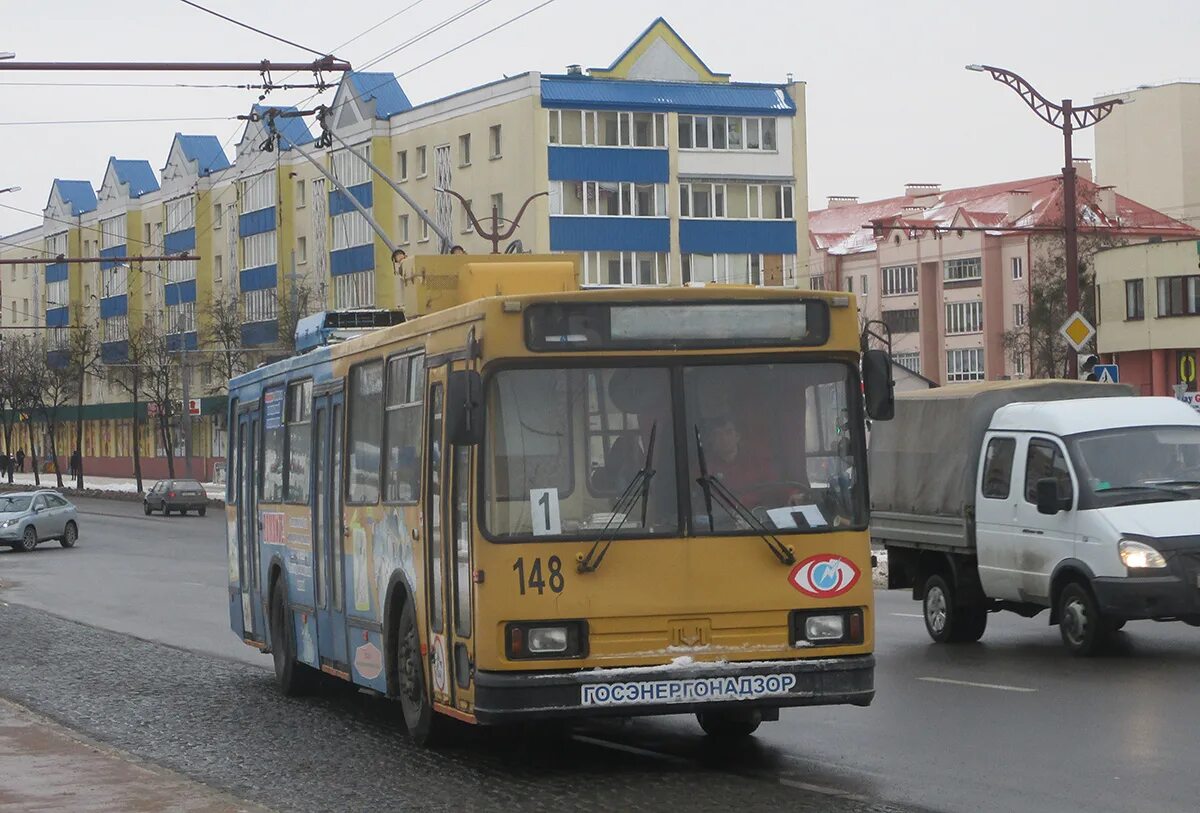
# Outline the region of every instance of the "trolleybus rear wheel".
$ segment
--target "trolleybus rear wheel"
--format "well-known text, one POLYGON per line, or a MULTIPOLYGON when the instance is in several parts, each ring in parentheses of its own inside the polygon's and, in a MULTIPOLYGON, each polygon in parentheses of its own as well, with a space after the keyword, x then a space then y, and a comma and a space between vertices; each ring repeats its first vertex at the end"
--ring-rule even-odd
POLYGON ((294 634, 281 577, 272 585, 270 604, 270 622, 272 645, 272 653, 276 680, 280 690, 286 696, 296 696, 311 691, 315 686, 318 673, 307 665, 297 661, 294 634))

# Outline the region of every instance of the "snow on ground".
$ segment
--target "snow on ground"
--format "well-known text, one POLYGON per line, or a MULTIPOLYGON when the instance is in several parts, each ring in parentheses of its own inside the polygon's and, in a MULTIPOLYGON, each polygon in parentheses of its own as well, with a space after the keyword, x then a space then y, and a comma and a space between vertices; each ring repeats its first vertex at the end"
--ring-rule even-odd
POLYGON ((888 554, 886 548, 879 548, 872 551, 876 559, 876 564, 873 575, 873 582, 875 586, 887 588, 888 584, 888 554))
MULTIPOLYGON (((136 481, 132 478, 93 477, 84 475, 85 493, 96 492, 126 495, 132 495, 137 493, 136 481)), ((223 500, 226 486, 221 483, 203 483, 202 485, 210 499, 223 500)), ((23 486, 31 489, 35 487, 34 476, 30 471, 14 473, 13 486, 23 486)), ((55 475, 51 472, 41 474, 41 488, 45 488, 57 490, 55 475)), ((64 473, 63 480, 65 493, 74 493, 74 478, 70 478, 64 473)), ((150 478, 143 478, 143 489, 149 490, 157 480, 150 478)), ((7 485, 8 477, 0 478, 0 484, 7 485)))

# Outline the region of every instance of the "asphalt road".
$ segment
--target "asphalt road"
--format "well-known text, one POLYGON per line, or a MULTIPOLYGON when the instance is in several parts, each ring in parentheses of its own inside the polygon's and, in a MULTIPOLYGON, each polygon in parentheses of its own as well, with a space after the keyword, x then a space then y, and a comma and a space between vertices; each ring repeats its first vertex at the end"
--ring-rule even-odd
MULTIPOLYGON (((576 745, 624 753, 667 771, 685 767, 730 771, 794 790, 799 798, 811 791, 834 797, 877 800, 943 811, 1191 811, 1200 806, 1193 713, 1200 713, 1195 686, 1200 662, 1200 630, 1178 624, 1130 623, 1109 656, 1085 661, 1068 656, 1045 620, 994 614, 981 645, 936 646, 927 639, 917 605, 903 592, 877 592, 877 699, 870 709, 820 708, 784 711, 779 723, 763 725, 753 743, 734 756, 710 749, 690 716, 589 725, 575 732, 576 745)), ((76 550, 62 550, 53 543, 29 555, 0 552, 0 599, 38 608, 113 631, 267 667, 270 661, 241 644, 228 628, 225 599, 224 521, 218 512, 205 518, 145 518, 136 503, 81 500, 81 540, 76 550)), ((579 781, 603 782, 584 762, 579 781)))

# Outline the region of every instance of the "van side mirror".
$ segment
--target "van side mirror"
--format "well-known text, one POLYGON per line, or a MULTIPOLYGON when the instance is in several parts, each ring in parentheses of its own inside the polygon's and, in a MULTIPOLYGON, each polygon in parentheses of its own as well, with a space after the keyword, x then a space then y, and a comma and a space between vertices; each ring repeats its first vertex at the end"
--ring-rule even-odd
POLYGON ((878 349, 869 349, 862 354, 862 369, 865 405, 867 414, 870 418, 878 420, 891 420, 894 416, 895 408, 894 381, 891 358, 886 351, 878 349))
POLYGON ((483 431, 483 412, 482 383, 480 373, 474 370, 457 370, 449 372, 446 390, 446 421, 448 442, 453 445, 464 446, 478 445, 482 441, 483 431))
POLYGON ((1071 499, 1069 495, 1064 496, 1059 493, 1058 482, 1055 478, 1041 478, 1036 483, 1037 508, 1040 514, 1049 515, 1054 515, 1071 507, 1071 499))

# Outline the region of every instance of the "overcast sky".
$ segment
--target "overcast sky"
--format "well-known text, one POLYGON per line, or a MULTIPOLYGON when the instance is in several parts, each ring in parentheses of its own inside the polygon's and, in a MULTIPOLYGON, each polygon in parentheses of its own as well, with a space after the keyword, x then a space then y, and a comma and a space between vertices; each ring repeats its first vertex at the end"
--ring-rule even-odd
MULTIPOLYGON (((399 80, 414 104, 522 71, 562 72, 568 63, 605 67, 660 13, 715 71, 732 73, 734 81, 782 82, 790 71, 807 84, 810 208, 823 208, 826 195, 855 194, 864 200, 899 194, 905 182, 938 182, 950 187, 1055 173, 1061 165, 1061 136, 1034 117, 1012 91, 962 67, 972 62, 1001 65, 1021 73, 1051 98, 1087 102, 1100 93, 1200 74, 1194 51, 1200 31, 1200 3, 1195 0, 1056 0, 859 2, 666 0, 555 0, 547 7, 399 80)), ((40 213, 54 177, 90 180, 98 188, 109 156, 146 159, 160 171, 175 131, 217 134, 230 155, 241 125, 229 118, 247 111, 257 94, 247 90, 79 86, 85 82, 235 83, 255 80, 250 75, 0 73, 0 188, 19 184, 24 190, 0 196, 0 203, 40 213), (11 126, 14 121, 211 117, 211 121, 11 126), (64 83, 68 86, 17 86, 20 82, 64 83)), ((86 60, 308 60, 310 55, 221 21, 175 0, 1 0, 0 51, 15 51, 21 61, 86 60)), ((338 46, 414 1, 201 0, 209 6, 317 50, 333 52, 358 67, 478 0, 426 0, 344 48, 338 46)), ((401 73, 543 1, 491 0, 486 5, 371 68, 401 73)), ((40 217, 0 206, 0 235, 41 224, 40 217)), ((1087 132, 1076 138, 1076 155, 1091 157, 1093 140, 1087 132)), ((272 93, 274 103, 300 102, 310 91, 272 93)))

